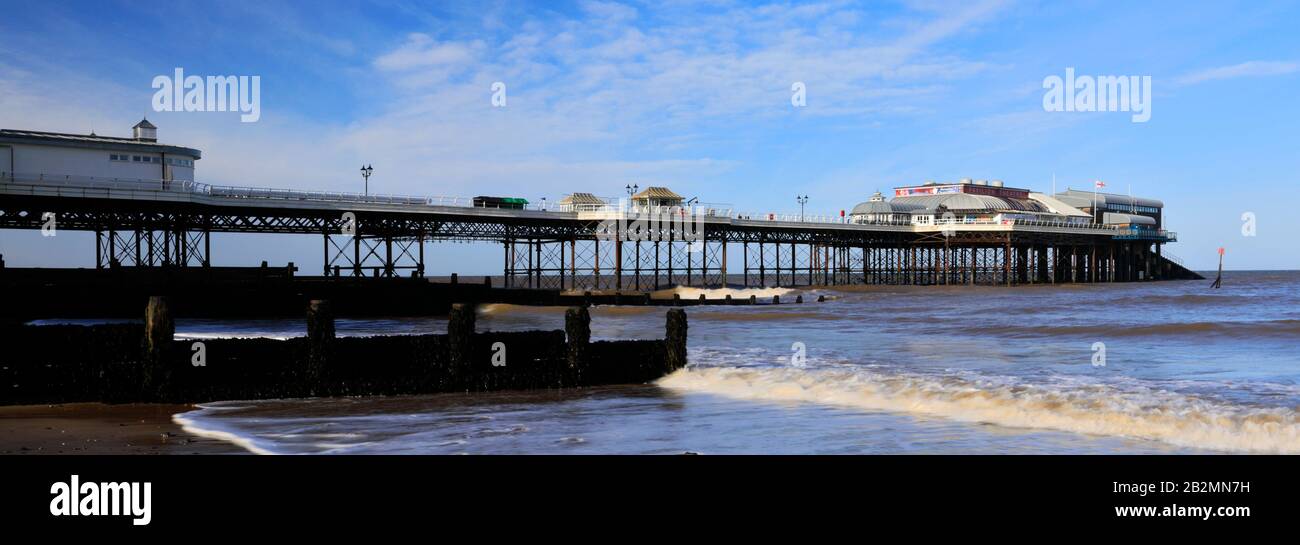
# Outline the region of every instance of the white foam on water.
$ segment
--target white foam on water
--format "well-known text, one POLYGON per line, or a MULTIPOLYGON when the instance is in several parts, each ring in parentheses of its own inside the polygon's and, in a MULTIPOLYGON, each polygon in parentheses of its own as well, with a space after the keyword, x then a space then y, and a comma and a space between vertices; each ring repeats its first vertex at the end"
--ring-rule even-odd
POLYGON ((671 299, 675 293, 683 299, 698 299, 701 294, 707 299, 722 299, 729 295, 734 299, 747 299, 752 295, 759 299, 769 299, 774 296, 783 296, 795 290, 788 288, 769 287, 761 288, 757 287, 751 288, 702 288, 679 286, 678 287, 652 292, 651 297, 655 299, 671 299))
POLYGON ((363 450, 375 443, 371 441, 341 442, 337 440, 363 439, 366 435, 358 433, 336 432, 301 433, 251 433, 247 431, 239 432, 233 428, 224 426, 214 413, 241 408, 221 405, 200 405, 199 410, 173 415, 172 420, 186 432, 201 437, 229 442, 252 453, 262 455, 282 455, 293 454, 298 451, 275 447, 287 440, 305 440, 311 449, 306 451, 317 454, 344 453, 355 450, 363 450))
POLYGON ((173 336, 177 340, 205 340, 228 339, 249 339, 262 338, 276 340, 287 340, 295 337, 294 336, 273 334, 266 332, 233 332, 211 333, 187 332, 178 332, 173 336))
POLYGON ((200 416, 209 410, 220 410, 220 407, 207 407, 200 405, 200 410, 173 415, 172 420, 185 432, 200 437, 228 442, 244 449, 254 454, 267 455, 278 455, 287 453, 278 451, 259 441, 253 436, 246 436, 219 426, 215 419, 209 418, 204 420, 204 425, 200 425, 193 416, 200 416))
POLYGON ((692 367, 678 371, 658 381, 659 385, 673 390, 710 393, 745 400, 818 403, 861 409, 923 415, 973 423, 986 423, 1009 427, 1058 430, 1078 433, 1155 440, 1182 447, 1257 453, 1300 453, 1300 422, 1294 409, 1235 406, 1160 390, 1142 389, 1126 390, 1102 384, 1041 385, 859 369, 851 370, 779 368, 692 367))
POLYGON ((527 305, 520 305, 505 303, 483 303, 475 306, 476 314, 480 316, 489 316, 505 314, 518 314, 541 315, 547 316, 554 315, 558 315, 562 316, 564 312, 564 307, 551 307, 527 305))

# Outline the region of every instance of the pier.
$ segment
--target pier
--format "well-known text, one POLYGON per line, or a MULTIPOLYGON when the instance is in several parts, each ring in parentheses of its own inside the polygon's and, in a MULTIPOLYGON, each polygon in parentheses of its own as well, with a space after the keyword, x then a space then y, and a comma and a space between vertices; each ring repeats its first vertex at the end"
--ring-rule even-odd
POLYGON ((1115 282, 1201 278, 1161 250, 1177 236, 1167 231, 1083 221, 1046 220, 1038 216, 952 219, 942 206, 923 221, 868 215, 854 218, 748 214, 706 205, 575 204, 550 210, 535 206, 489 207, 464 198, 391 196, 220 186, 187 181, 106 179, 69 176, 27 176, 7 174, 0 183, 0 228, 38 230, 52 217, 60 229, 95 232, 95 268, 213 268, 212 234, 267 233, 321 237, 323 265, 320 279, 425 277, 427 259, 436 259, 436 243, 458 241, 498 244, 502 247, 501 287, 509 289, 649 291, 673 286, 720 287, 727 285, 793 287, 862 284, 919 285, 1002 285, 1115 282))

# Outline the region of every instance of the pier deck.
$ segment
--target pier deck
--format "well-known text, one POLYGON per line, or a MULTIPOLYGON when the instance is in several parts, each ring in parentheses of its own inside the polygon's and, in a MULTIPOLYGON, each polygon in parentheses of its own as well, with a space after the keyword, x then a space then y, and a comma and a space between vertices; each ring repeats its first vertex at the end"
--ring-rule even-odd
POLYGON ((0 229, 41 229, 52 218, 58 229, 96 232, 96 267, 212 267, 210 240, 212 233, 276 233, 322 236, 324 277, 425 276, 426 244, 444 241, 475 241, 502 244, 504 288, 650 290, 673 286, 722 286, 738 272, 743 286, 787 286, 853 284, 996 284, 1111 282, 1200 277, 1160 254, 1163 244, 1177 239, 1173 232, 1141 233, 1104 225, 1015 220, 995 222, 918 225, 902 222, 849 223, 839 218, 739 213, 731 209, 708 206, 660 210, 610 205, 561 210, 483 208, 464 198, 392 196, 217 186, 183 181, 130 180, 11 175, 0 182, 0 229))

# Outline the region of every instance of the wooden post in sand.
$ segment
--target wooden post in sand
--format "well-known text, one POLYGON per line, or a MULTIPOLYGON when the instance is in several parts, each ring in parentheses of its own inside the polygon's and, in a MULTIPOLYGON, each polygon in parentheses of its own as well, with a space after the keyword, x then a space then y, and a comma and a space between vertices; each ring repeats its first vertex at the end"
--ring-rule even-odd
POLYGON ((152 356, 173 340, 175 330, 174 321, 171 314, 167 297, 153 296, 148 299, 145 320, 146 345, 152 356))
POLYGON ((308 356, 306 372, 306 380, 313 395, 321 395, 325 392, 323 385, 328 375, 333 346, 336 337, 335 326, 335 317, 331 302, 327 300, 310 300, 307 311, 307 326, 308 356))
POLYGON ((665 363, 669 372, 685 367, 687 363, 686 347, 688 326, 686 313, 684 309, 670 309, 667 314, 666 335, 666 354, 665 363))
POLYGON ((145 331, 146 353, 143 372, 141 378, 144 391, 147 399, 164 396, 169 373, 166 365, 165 350, 173 341, 175 330, 174 321, 170 311, 168 298, 160 296, 151 296, 147 304, 145 318, 145 331))
POLYGON ((457 374, 467 372, 471 366, 473 351, 473 343, 476 324, 475 308, 472 304, 456 303, 451 306, 448 324, 448 334, 450 361, 450 366, 453 374, 457 374))
POLYGON ((565 315, 565 329, 568 355, 568 365, 571 371, 581 369, 587 347, 590 341, 590 312, 585 306, 567 308, 565 315))

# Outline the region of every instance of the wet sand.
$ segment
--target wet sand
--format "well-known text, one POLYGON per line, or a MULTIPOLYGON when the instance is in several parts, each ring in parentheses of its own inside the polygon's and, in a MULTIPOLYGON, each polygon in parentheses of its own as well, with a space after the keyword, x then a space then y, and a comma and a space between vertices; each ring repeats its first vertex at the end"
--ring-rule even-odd
POLYGON ((0 407, 0 454, 62 454, 66 455, 89 454, 243 454, 245 450, 231 444, 186 433, 172 421, 172 415, 193 409, 190 405, 141 404, 111 405, 95 403, 13 406, 0 407))

